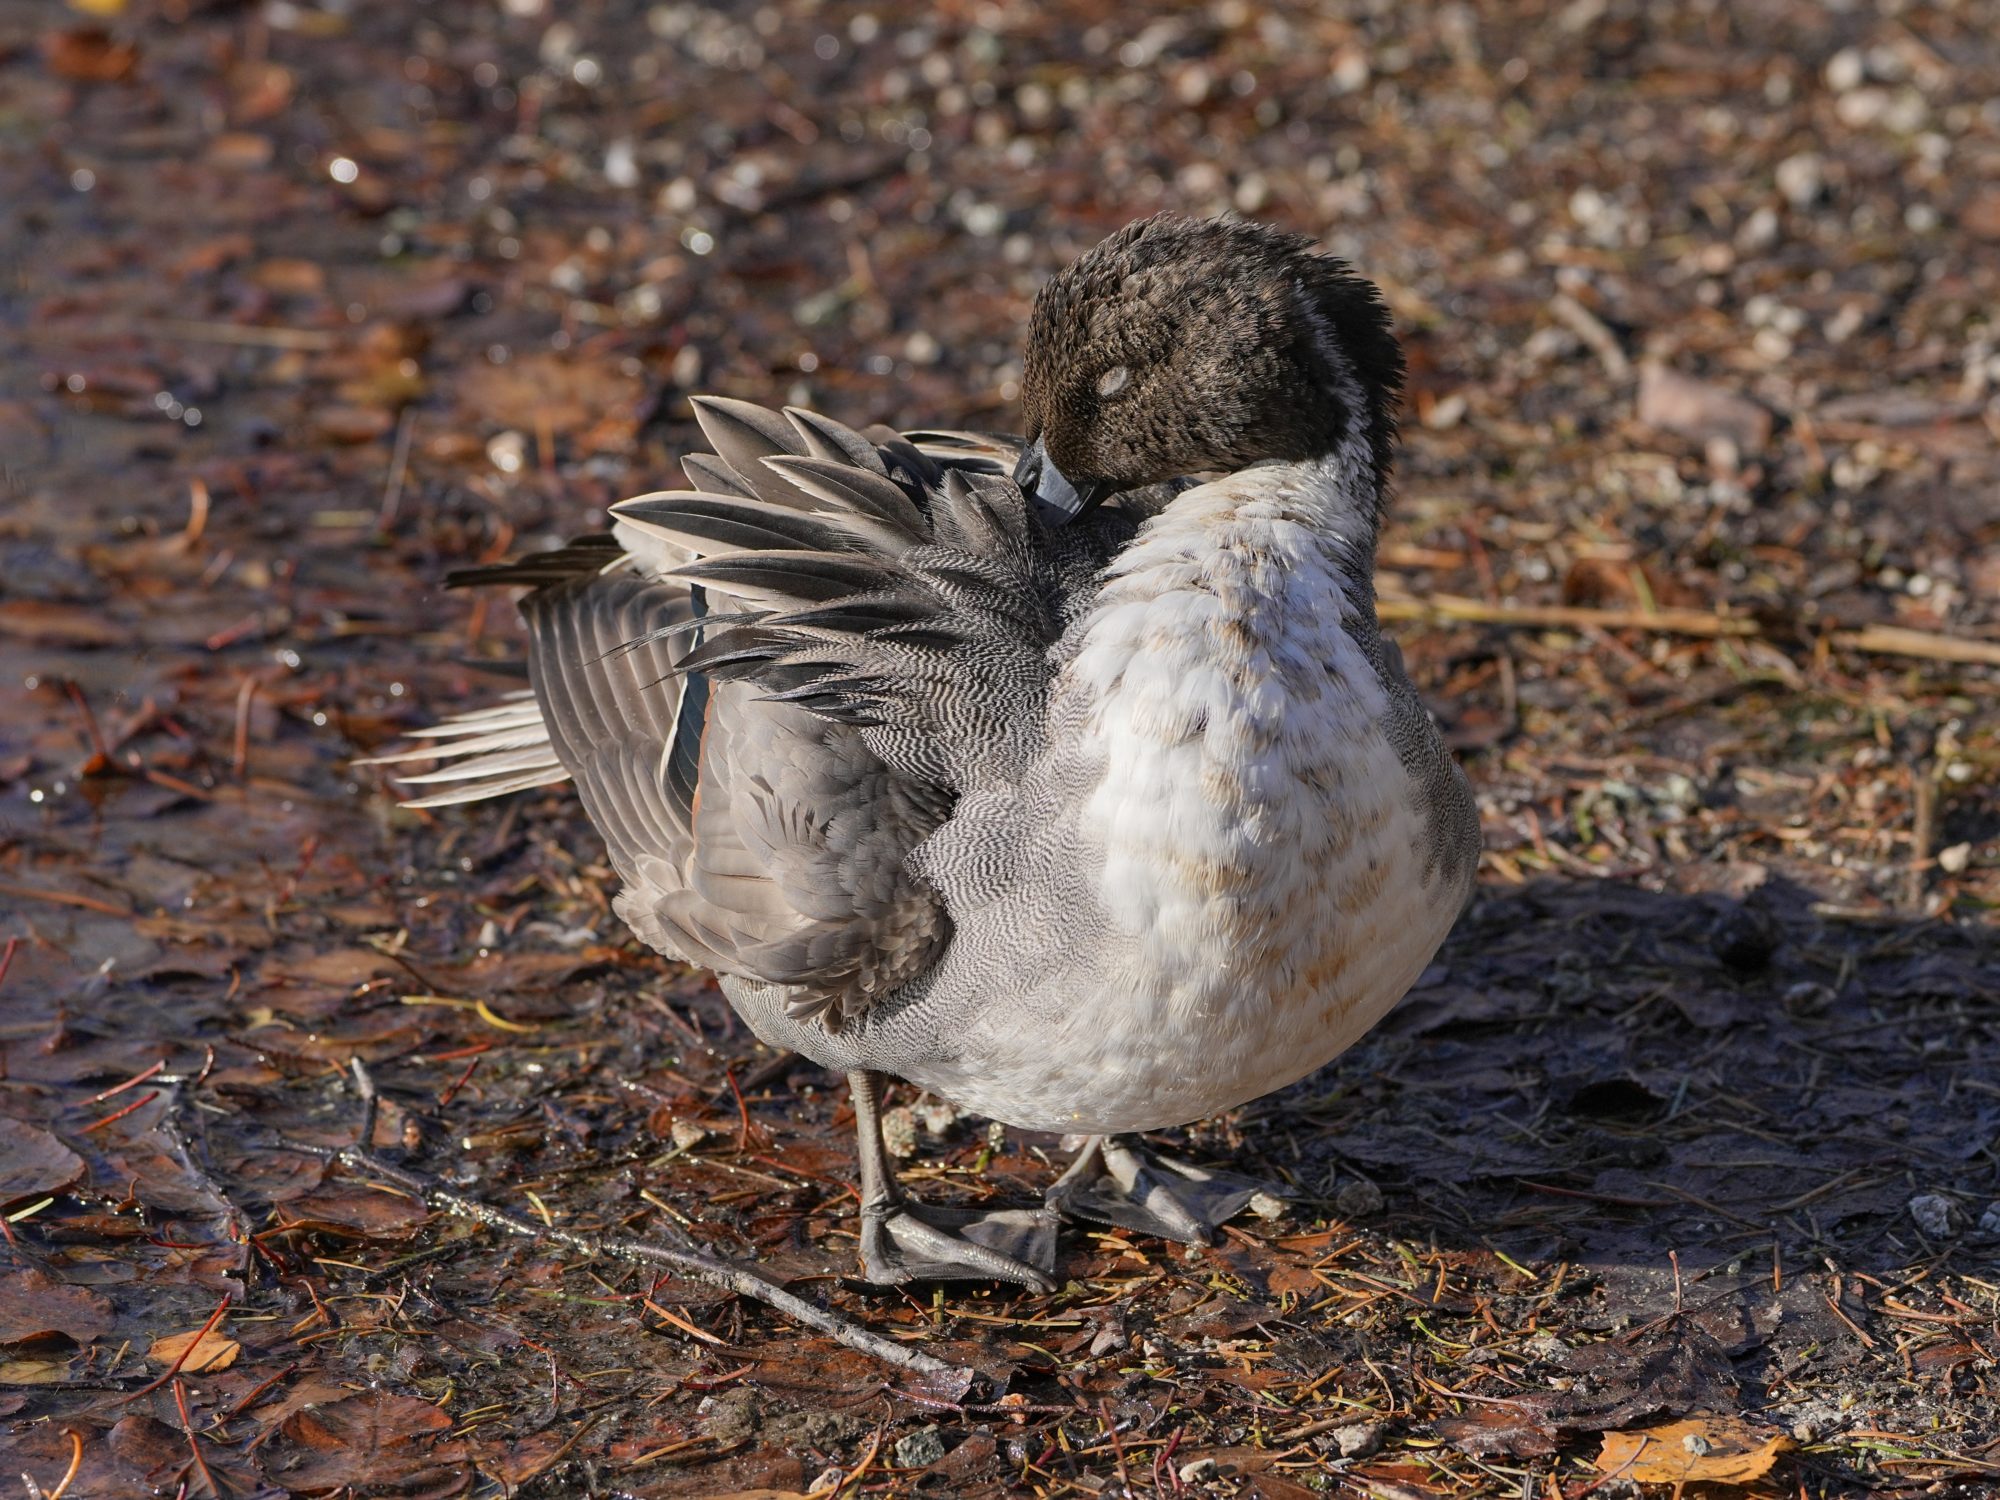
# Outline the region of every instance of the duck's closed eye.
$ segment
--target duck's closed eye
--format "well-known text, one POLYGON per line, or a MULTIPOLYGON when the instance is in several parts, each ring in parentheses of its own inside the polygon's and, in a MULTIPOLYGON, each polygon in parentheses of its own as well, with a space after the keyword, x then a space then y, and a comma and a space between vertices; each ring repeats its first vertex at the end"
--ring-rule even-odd
POLYGON ((1130 371, 1127 366, 1119 365, 1106 370, 1098 379, 1096 387, 1097 393, 1101 398, 1109 398, 1118 394, 1126 388, 1130 379, 1130 371))

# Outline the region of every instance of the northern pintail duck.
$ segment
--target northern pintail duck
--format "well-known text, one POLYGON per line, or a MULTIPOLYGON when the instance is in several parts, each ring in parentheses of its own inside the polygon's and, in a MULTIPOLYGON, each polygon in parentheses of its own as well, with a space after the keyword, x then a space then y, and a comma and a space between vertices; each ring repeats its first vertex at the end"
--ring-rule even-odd
POLYGON ((760 1038, 850 1075, 859 1140, 862 1263, 871 1281, 990 1276, 1047 1288, 1055 1251, 1052 1213, 951 1211, 918 1203, 898 1187, 879 1129, 883 1077, 893 1074, 1006 1125, 1090 1137, 1048 1207, 1196 1242, 1247 1201, 1254 1184, 1169 1161, 1117 1136, 1196 1121, 1294 1082, 1339 1055, 1410 989, 1469 899, 1480 843, 1469 789, 1378 626, 1372 578, 1403 360, 1375 287, 1298 237, 1254 225, 1155 217, 1120 230, 1048 282, 1034 306, 1024 361, 1025 438, 853 430, 817 414, 704 397, 694 406, 711 451, 684 460, 691 487, 618 503, 611 532, 452 580, 523 586, 532 691, 438 726, 432 806, 572 779, 623 883, 615 909, 656 950, 717 971, 725 995, 760 1038))

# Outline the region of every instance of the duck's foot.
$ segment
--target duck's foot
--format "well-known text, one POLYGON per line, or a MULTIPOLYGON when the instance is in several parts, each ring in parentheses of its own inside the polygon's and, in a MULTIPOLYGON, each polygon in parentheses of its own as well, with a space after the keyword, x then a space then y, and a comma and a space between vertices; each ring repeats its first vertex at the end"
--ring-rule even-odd
POLYGON ((1066 1216, 1088 1218, 1190 1244, 1213 1244, 1220 1226, 1249 1204, 1261 1192, 1277 1192, 1269 1184, 1180 1161, 1117 1137, 1091 1137, 1072 1165, 1047 1192, 1047 1206, 1066 1216))
POLYGON ((1045 1292, 1053 1290, 1057 1219, 1045 1209, 983 1210, 946 1208, 919 1203, 905 1196, 896 1181, 881 1135, 882 1074, 863 1070, 849 1074, 857 1126, 861 1208, 861 1256, 866 1280, 884 1286, 918 1280, 997 1279, 1045 1292))
POLYGON ((863 1205, 861 1220, 861 1254, 866 1280, 882 1286, 920 1280, 992 1279, 1011 1282, 1043 1292, 1053 1291, 1057 1220, 1045 1210, 959 1210, 918 1203, 897 1195, 863 1205))

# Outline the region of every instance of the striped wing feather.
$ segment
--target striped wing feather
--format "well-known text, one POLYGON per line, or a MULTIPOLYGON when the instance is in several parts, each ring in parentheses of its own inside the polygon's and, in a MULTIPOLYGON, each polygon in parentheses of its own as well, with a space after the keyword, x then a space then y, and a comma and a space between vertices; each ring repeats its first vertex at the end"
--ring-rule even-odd
POLYGON ((1057 617, 1045 600, 1052 583, 1018 492, 1002 479, 1018 456, 1018 442, 981 434, 858 432, 818 415, 705 397, 695 408, 712 451, 683 461, 691 488, 637 497, 614 508, 614 533, 457 576, 453 583, 525 585, 532 691, 446 721, 387 764, 432 757, 438 768, 406 780, 426 790, 415 805, 439 806, 571 778, 623 881, 617 910, 653 946, 721 972, 795 989, 794 1008, 838 1023, 933 963, 950 925, 933 892, 910 871, 908 853, 943 821, 962 787, 1016 759, 1057 617))

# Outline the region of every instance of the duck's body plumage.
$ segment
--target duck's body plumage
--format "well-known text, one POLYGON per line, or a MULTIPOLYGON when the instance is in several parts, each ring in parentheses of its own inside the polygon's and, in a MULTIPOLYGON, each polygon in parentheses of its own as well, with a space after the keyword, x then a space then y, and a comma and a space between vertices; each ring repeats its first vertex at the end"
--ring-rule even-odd
MULTIPOLYGON (((1313 453, 1250 463, 1204 484, 1139 492, 1054 526, 1005 474, 1024 453, 1016 439, 854 432, 822 417, 711 400, 697 406, 714 453, 688 460, 693 487, 614 506, 615 534, 472 576, 525 585, 533 696, 442 726, 449 802, 570 776, 623 881, 616 909, 655 948, 717 971, 728 997, 762 1039, 855 1074, 893 1073, 1013 1126, 1098 1134, 1179 1125, 1292 1083, 1345 1049, 1414 983, 1466 902, 1478 856, 1477 820, 1469 792, 1376 623, 1372 575, 1389 418, 1326 324, 1300 335, 1325 377, 1316 400, 1341 423, 1313 453)), ((1308 321, 1355 311, 1322 295, 1308 321)), ((1096 389, 1116 394, 1132 376, 1121 364, 1096 389)))

